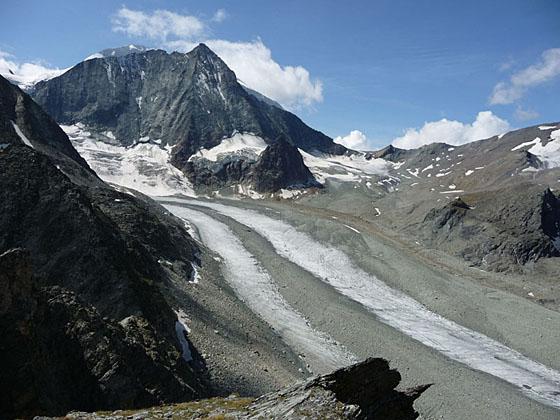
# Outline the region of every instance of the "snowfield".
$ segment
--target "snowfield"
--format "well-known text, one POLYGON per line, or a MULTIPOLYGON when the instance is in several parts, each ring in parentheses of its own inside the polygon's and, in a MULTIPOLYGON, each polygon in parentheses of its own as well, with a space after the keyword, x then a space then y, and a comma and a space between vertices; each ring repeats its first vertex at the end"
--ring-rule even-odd
MULTIPOLYGON (((415 300, 401 292, 391 288, 374 276, 357 267, 344 252, 316 241, 308 235, 297 230, 288 223, 265 216, 258 212, 217 203, 175 199, 169 201, 204 207, 211 209, 248 227, 268 240, 279 255, 296 264, 331 286, 343 295, 361 304, 381 321, 454 360, 508 382, 516 387, 525 395, 547 405, 560 408, 560 373, 531 359, 487 336, 464 327, 431 311, 415 300)), ((199 219, 199 228, 207 223, 215 225, 211 218, 199 219)), ((227 248, 224 237, 209 247, 220 246, 227 248)), ((167 206, 172 211, 184 215, 182 208, 167 206)), ((239 258, 238 251, 232 251, 230 257, 239 258)))
MULTIPOLYGON (((137 190, 147 195, 154 196, 165 196, 177 194, 182 194, 188 196, 196 196, 191 184, 183 173, 169 162, 171 148, 168 146, 164 148, 156 143, 138 143, 129 147, 120 146, 101 141, 86 130, 82 123, 69 126, 61 125, 62 129, 66 132, 74 146, 80 154, 104 181, 114 184, 137 190)), ((105 132, 105 136, 108 141, 114 141, 115 137, 112 132, 105 132)))
POLYGON ((256 158, 266 149, 267 145, 265 141, 260 137, 251 133, 234 133, 231 137, 223 139, 220 144, 209 149, 205 149, 203 148, 189 158, 189 161, 197 159, 204 159, 215 162, 228 155, 229 154, 234 154, 256 158))
POLYGON ((327 179, 331 179, 344 182, 361 182, 362 178, 370 179, 372 175, 388 175, 389 170, 396 165, 383 159, 373 159, 367 160, 364 153, 360 153, 349 155, 313 155, 301 149, 298 149, 303 158, 305 164, 310 170, 319 182, 324 183, 327 179))

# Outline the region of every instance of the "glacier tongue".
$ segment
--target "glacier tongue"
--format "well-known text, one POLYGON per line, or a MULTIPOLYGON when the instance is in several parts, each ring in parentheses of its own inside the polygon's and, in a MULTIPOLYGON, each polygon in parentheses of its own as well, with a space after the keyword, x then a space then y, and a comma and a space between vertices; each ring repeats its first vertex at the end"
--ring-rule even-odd
MULTIPOLYGON (((169 162, 171 148, 152 143, 139 143, 129 147, 119 146, 103 142, 90 132, 86 130, 83 125, 78 123, 73 125, 60 125, 66 133, 74 146, 80 154, 104 181, 114 184, 137 190, 147 195, 154 196, 166 196, 180 194, 194 197, 195 195, 192 185, 184 174, 169 162)), ((110 140, 115 137, 109 131, 104 134, 110 140)))
POLYGON ((280 293, 269 273, 262 268, 255 259, 244 247, 241 242, 225 224, 201 212, 184 207, 164 204, 167 209, 176 216, 194 224, 197 228, 203 243, 220 255, 224 262, 224 275, 240 299, 255 313, 276 330, 289 346, 299 353, 304 355, 306 361, 314 372, 328 372, 336 368, 343 367, 355 362, 354 356, 348 352, 325 333, 317 331, 310 326, 307 320, 287 303, 280 293))
POLYGON ((383 322, 454 360, 462 363, 472 368, 497 377, 517 387, 523 394, 542 403, 555 407, 560 408, 560 372, 532 360, 491 338, 462 326, 431 311, 419 302, 399 291, 390 287, 376 277, 364 271, 355 265, 346 254, 339 250, 316 241, 307 234, 301 232, 288 223, 268 217, 256 211, 210 202, 170 198, 165 201, 207 207, 252 229, 270 242, 278 254, 301 267, 332 286, 340 293, 363 305, 383 322))

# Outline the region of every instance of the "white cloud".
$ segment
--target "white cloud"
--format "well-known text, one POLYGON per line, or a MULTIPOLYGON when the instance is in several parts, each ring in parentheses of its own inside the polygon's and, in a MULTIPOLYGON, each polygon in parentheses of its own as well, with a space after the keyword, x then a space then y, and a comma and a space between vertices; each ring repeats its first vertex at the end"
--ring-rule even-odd
POLYGON ((339 136, 334 139, 334 142, 342 145, 350 149, 357 150, 363 150, 367 149, 368 142, 366 136, 361 131, 357 130, 352 130, 349 134, 343 137, 339 136))
POLYGON ((406 149, 416 148, 428 144, 436 142, 442 142, 453 145, 459 145, 482 139, 488 138, 508 131, 510 127, 509 123, 493 114, 491 111, 484 111, 478 113, 474 122, 470 124, 446 119, 432 122, 426 122, 421 129, 411 128, 407 129, 402 137, 394 139, 392 143, 394 146, 406 149))
MULTIPOLYGON (((215 53, 219 55, 236 74, 239 80, 248 87, 259 92, 280 104, 287 109, 293 110, 309 106, 322 101, 322 84, 320 80, 312 79, 308 70, 301 66, 282 66, 273 59, 270 49, 260 40, 249 42, 234 42, 217 39, 207 40, 204 36, 208 28, 207 23, 193 16, 182 15, 166 10, 157 10, 152 13, 129 9, 123 6, 112 18, 113 30, 134 37, 142 37, 159 40, 164 48, 184 52, 188 52, 200 42, 207 44, 215 53)), ((228 17, 225 9, 218 9, 209 22, 221 22, 228 17)))
POLYGON ((543 52, 541 61, 522 70, 512 75, 508 82, 500 82, 494 87, 493 92, 489 100, 490 104, 510 104, 521 98, 529 88, 536 86, 551 80, 560 75, 560 48, 553 48, 543 52))
MULTIPOLYGON (((204 43, 223 59, 226 64, 235 72, 239 80, 247 86, 278 102, 284 107, 292 110, 309 106, 322 101, 322 82, 316 79, 312 79, 307 69, 301 66, 283 66, 274 61, 270 49, 260 40, 249 42, 234 42, 223 40, 205 40, 204 43)), ((172 41, 165 44, 168 48, 184 52, 188 51, 195 47, 196 43, 189 41, 172 41)))
POLYGON ((195 16, 183 15, 166 10, 157 10, 152 13, 148 13, 123 7, 112 17, 113 31, 118 32, 122 32, 130 36, 138 36, 165 41, 170 37, 192 39, 193 37, 202 35, 206 29, 206 24, 195 16))
POLYGON ((214 22, 220 23, 224 21, 228 16, 226 10, 224 9, 218 9, 215 13, 211 20, 214 22))
POLYGON ((40 62, 30 63, 19 63, 16 58, 6 52, 0 51, 0 74, 9 80, 17 84, 24 89, 29 87, 41 80, 46 80, 57 76, 69 69, 50 68, 40 62))
POLYGON ((539 117, 539 113, 533 110, 526 110, 520 107, 518 107, 515 112, 515 116, 518 120, 523 121, 533 120, 539 117))

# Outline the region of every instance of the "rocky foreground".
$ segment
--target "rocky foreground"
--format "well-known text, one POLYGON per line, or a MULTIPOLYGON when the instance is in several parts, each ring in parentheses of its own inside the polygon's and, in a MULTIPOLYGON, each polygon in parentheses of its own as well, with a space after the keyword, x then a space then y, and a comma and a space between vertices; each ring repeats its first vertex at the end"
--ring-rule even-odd
POLYGON ((316 377, 304 382, 298 383, 277 392, 266 394, 256 399, 233 396, 151 408, 142 410, 88 413, 80 412, 69 413, 65 418, 82 419, 131 419, 198 418, 277 419, 281 418, 304 419, 394 419, 405 420, 418 418, 418 413, 414 410, 413 403, 430 385, 425 385, 404 390, 395 390, 401 379, 399 372, 390 368, 386 359, 371 358, 349 367, 340 369, 330 374, 316 377))

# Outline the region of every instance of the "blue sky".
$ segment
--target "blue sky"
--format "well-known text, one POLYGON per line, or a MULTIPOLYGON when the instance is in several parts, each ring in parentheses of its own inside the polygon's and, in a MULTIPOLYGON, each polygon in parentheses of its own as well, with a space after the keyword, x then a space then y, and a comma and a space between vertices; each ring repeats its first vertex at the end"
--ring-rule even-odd
POLYGON ((2 6, 3 24, 0 26, 0 57, 13 63, 39 62, 46 67, 70 67, 100 49, 133 43, 159 47, 188 49, 193 42, 210 41, 227 56, 238 74, 245 74, 245 82, 277 97, 308 124, 332 136, 346 136, 352 129, 357 137, 347 141, 367 142, 367 147, 380 147, 400 137, 400 145, 426 142, 426 135, 456 138, 455 144, 472 140, 472 136, 490 134, 493 131, 560 120, 560 0, 508 0, 508 1, 12 1, 2 6), (167 16, 172 23, 194 24, 195 27, 181 27, 164 35, 130 27, 134 23, 121 12, 126 10, 144 18, 148 25, 154 22, 155 10, 171 12, 167 16), (168 16, 192 17, 191 21, 176 21, 168 16), (261 63, 251 70, 251 63, 261 63))

